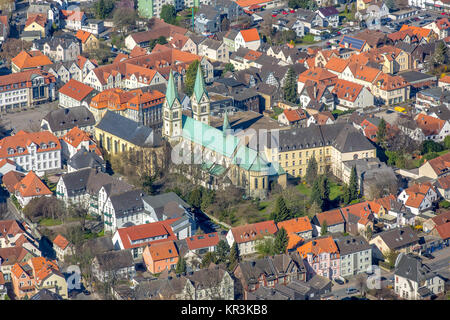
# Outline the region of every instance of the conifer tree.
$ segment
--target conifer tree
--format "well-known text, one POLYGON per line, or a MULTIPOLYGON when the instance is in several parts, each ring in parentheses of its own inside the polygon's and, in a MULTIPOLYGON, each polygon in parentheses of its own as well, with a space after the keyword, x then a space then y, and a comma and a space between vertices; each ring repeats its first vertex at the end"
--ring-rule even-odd
POLYGON ((328 231, 328 225, 326 220, 324 220, 324 222, 322 224, 320 234, 322 236, 326 235, 328 231))
POLYGON ((297 78, 295 72, 291 66, 288 70, 286 79, 284 84, 283 91, 283 96, 285 100, 296 104, 298 95, 297 94, 297 78))
POLYGON ((283 228, 281 228, 277 233, 275 238, 274 245, 274 249, 275 253, 280 254, 286 253, 287 246, 288 244, 288 236, 286 230, 283 228))
POLYGON ((184 81, 184 93, 190 97, 193 93, 195 82, 199 61, 197 60, 196 60, 190 64, 186 71, 186 73, 184 81))
POLYGON ((349 183, 349 202, 350 202, 358 198, 359 194, 359 187, 357 174, 356 167, 357 166, 353 166, 351 172, 349 183))
POLYGON ((184 258, 182 257, 180 257, 177 263, 175 271, 176 274, 180 274, 186 272, 186 262, 184 258))
POLYGON ((316 159, 313 157, 311 157, 308 163, 305 178, 306 181, 311 187, 317 179, 318 172, 318 168, 316 159))
POLYGON ((288 220, 291 216, 290 210, 287 207, 284 198, 280 195, 277 199, 275 209, 272 215, 272 219, 277 223, 283 221, 288 220))

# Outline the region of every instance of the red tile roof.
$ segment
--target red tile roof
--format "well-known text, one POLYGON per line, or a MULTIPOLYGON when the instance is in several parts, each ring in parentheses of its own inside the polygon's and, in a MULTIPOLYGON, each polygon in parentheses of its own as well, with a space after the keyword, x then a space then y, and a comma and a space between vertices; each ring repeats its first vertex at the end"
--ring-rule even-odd
POLYGON ((178 257, 178 252, 175 246, 175 244, 173 240, 164 240, 166 241, 155 243, 153 243, 148 246, 150 255, 151 256, 153 261, 158 261, 178 257))
POLYGON ((181 218, 175 218, 162 221, 124 228, 121 228, 117 230, 122 242, 124 249, 136 248, 144 246, 150 243, 155 243, 168 240, 177 240, 176 235, 174 234, 170 225, 176 221, 181 218), (166 236, 167 238, 159 240, 146 240, 147 239, 161 236, 166 236), (144 240, 144 242, 140 243, 132 244, 131 241, 136 241, 139 240, 144 240))
POLYGON ((15 189, 14 188, 16 184, 22 180, 25 176, 25 174, 20 172, 15 171, 11 171, 2 176, 2 183, 11 194, 14 194, 15 189))
POLYGON ((450 237, 450 222, 444 224, 436 226, 436 229, 440 237, 444 240, 449 239, 450 237))
POLYGON ((245 42, 247 42, 260 41, 260 37, 257 29, 255 28, 251 28, 253 29, 240 30, 240 32, 245 42))
POLYGON ((53 62, 45 55, 39 51, 35 50, 28 52, 22 50, 18 55, 11 59, 11 62, 15 65, 20 69, 40 68, 44 66, 53 64, 53 62))
POLYGON ((93 36, 93 34, 89 32, 82 30, 78 30, 75 36, 83 43, 86 43, 90 36, 93 36))
POLYGON ((37 145, 37 152, 45 152, 58 150, 62 149, 58 138, 49 131, 33 132, 27 132, 22 130, 13 136, 6 137, 0 140, 0 158, 8 158, 14 156, 25 155, 29 154, 27 147, 33 143, 37 145), (24 148, 19 153, 18 147, 24 148), (50 143, 54 143, 54 147, 50 147, 50 143), (9 151, 15 151, 10 154, 9 151))
POLYGON ((262 222, 235 227, 231 229, 234 239, 238 244, 247 242, 252 241, 263 238, 264 236, 273 235, 277 232, 278 229, 273 220, 265 221, 262 222))
POLYGON ((316 214, 316 216, 321 226, 323 224, 325 220, 328 226, 330 226, 345 223, 344 217, 343 217, 339 208, 338 209, 334 209, 329 211, 323 212, 316 214))
POLYGON ((359 84, 341 79, 339 79, 338 81, 337 79, 335 86, 332 91, 339 99, 346 100, 352 102, 356 101, 363 88, 363 86, 359 84))
POLYGON ((19 182, 14 187, 16 193, 19 193, 23 197, 47 196, 53 195, 52 193, 48 188, 39 178, 33 171, 29 171, 27 175, 19 182))
POLYGON ((69 244, 69 242, 65 237, 60 234, 59 233, 53 241, 53 244, 59 247, 60 249, 65 250, 69 244))
POLYGON ((300 233, 310 231, 312 231, 312 226, 308 218, 309 217, 297 217, 299 218, 295 218, 288 220, 280 222, 277 225, 278 229, 284 228, 287 232, 288 233, 300 233))
POLYGON ((80 145, 80 143, 85 141, 89 142, 89 145, 94 144, 95 144, 93 141, 86 132, 78 128, 78 126, 75 126, 62 137, 62 140, 76 148, 80 145))
POLYGON ((196 235, 185 239, 188 246, 189 250, 193 250, 215 246, 219 243, 219 236, 217 232, 201 235, 196 235))
POLYGON ((59 93, 67 96, 80 102, 94 90, 93 88, 82 83, 74 79, 70 79, 66 84, 59 89, 59 93))
POLYGON ((323 253, 330 253, 337 254, 337 257, 339 257, 339 252, 337 247, 332 237, 329 236, 324 238, 318 238, 310 241, 306 243, 297 249, 298 253, 304 258, 306 258, 308 254, 312 254, 313 258, 323 253))
POLYGON ((446 122, 447 121, 427 115, 423 114, 419 114, 416 118, 416 122, 418 126, 422 130, 425 135, 425 136, 434 135, 438 135, 444 126, 446 122))
POLYGON ((295 109, 291 110, 285 109, 283 112, 286 118, 289 122, 294 122, 299 121, 303 119, 306 119, 306 114, 302 111, 304 110, 295 109))
POLYGON ((448 172, 450 167, 450 152, 449 152, 434 159, 430 160, 427 162, 432 168, 438 176, 439 176, 448 172))

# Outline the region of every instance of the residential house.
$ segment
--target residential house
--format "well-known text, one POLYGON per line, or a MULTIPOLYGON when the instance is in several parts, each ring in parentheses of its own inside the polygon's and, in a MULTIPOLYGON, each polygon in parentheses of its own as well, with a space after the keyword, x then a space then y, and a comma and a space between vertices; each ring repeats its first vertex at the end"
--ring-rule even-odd
POLYGON ((419 249, 419 238, 411 228, 410 226, 401 227, 392 229, 375 234, 369 243, 375 245, 382 254, 385 255, 392 251, 407 253, 415 251, 419 249))
POLYGON ((341 208, 341 213, 345 220, 345 231, 353 235, 366 235, 367 230, 374 230, 374 215, 371 207, 369 202, 365 201, 355 204, 346 206, 341 208))
POLYGON ((287 125, 305 127, 307 126, 307 117, 305 112, 301 109, 295 109, 293 110, 284 110, 278 117, 278 122, 287 125))
POLYGON ((61 138, 61 142, 63 157, 65 159, 69 159, 73 157, 76 153, 82 149, 85 150, 94 151, 99 157, 103 157, 100 151, 97 147, 95 143, 87 133, 76 126, 69 131, 61 138))
POLYGON ((233 40, 235 41, 235 46, 236 50, 240 48, 241 47, 247 48, 251 50, 258 50, 261 44, 261 40, 257 29, 255 28, 251 28, 253 29, 240 30, 236 36, 237 37, 233 40))
POLYGON ((54 62, 60 62, 73 61, 77 59, 81 52, 80 44, 77 38, 69 34, 55 35, 48 39, 46 38, 39 40, 33 41, 33 48, 42 52, 46 56, 50 58, 54 62))
POLYGON ((450 121, 446 120, 442 120, 428 115, 422 114, 418 114, 415 118, 417 125, 422 131, 426 140, 432 140, 436 142, 442 142, 446 136, 450 135, 450 121))
POLYGON ((95 19, 87 19, 84 25, 82 25, 81 30, 95 35, 98 36, 105 30, 104 22, 103 20, 95 19))
POLYGON ((138 259, 142 257, 142 254, 145 248, 153 243, 164 242, 170 240, 176 241, 178 239, 173 231, 176 227, 176 222, 181 218, 173 218, 161 221, 151 222, 117 229, 112 238, 113 245, 116 250, 130 250, 134 259, 138 259))
POLYGON ((359 84, 348 81, 341 79, 337 80, 333 89, 331 93, 335 94, 338 101, 337 109, 342 110, 365 108, 374 105, 374 97, 370 91, 365 87, 359 84))
POLYGON ((256 245, 262 240, 266 237, 274 236, 278 229, 273 220, 262 222, 235 227, 229 230, 227 234, 226 239, 230 247, 236 242, 238 246, 239 252, 242 255, 247 255, 252 254, 256 252, 256 245))
POLYGON ((186 243, 188 248, 188 251, 184 258, 189 259, 187 260, 197 257, 201 257, 205 254, 209 252, 215 252, 218 244, 220 240, 218 232, 213 232, 205 234, 200 235, 196 235, 189 237, 185 238, 186 243))
POLYGON ((434 33, 438 35, 438 39, 443 39, 447 38, 450 34, 450 22, 448 18, 446 17, 441 17, 443 18, 439 18, 436 20, 424 25, 423 28, 433 30, 434 33))
POLYGON ((304 260, 307 271, 307 279, 310 279, 317 274, 326 278, 334 279, 340 276, 340 254, 337 246, 332 237, 328 236, 323 238, 316 238, 311 240, 298 248, 297 251, 304 260))
POLYGON ((82 30, 78 30, 75 36, 81 43, 83 52, 84 51, 89 51, 93 50, 98 49, 100 44, 98 39, 94 34, 87 31, 82 30))
POLYGON ((26 297, 30 297, 42 289, 47 289, 62 296, 64 299, 68 299, 68 292, 66 280, 55 262, 42 257, 34 257, 24 263, 17 263, 11 268, 12 283, 15 296, 19 299, 22 299, 26 297))
POLYGON ((70 30, 77 31, 81 29, 86 23, 87 18, 85 13, 81 11, 73 10, 61 10, 64 22, 64 26, 65 28, 70 30))
POLYGON ((38 39, 40 38, 44 38, 46 37, 48 32, 49 32, 49 28, 50 24, 49 24, 46 16, 39 14, 34 14, 36 15, 29 16, 25 23, 25 26, 23 30, 25 32, 39 32, 40 36, 38 39))
POLYGON ((373 95, 381 102, 386 105, 391 105, 403 102, 409 99, 410 97, 411 86, 402 77, 398 76, 394 76, 384 73, 380 73, 374 81, 372 88, 373 95))
POLYGON ((25 207, 32 199, 37 198, 44 196, 51 197, 52 193, 48 188, 39 178, 33 171, 29 171, 24 178, 17 183, 14 188, 14 194, 18 201, 21 206, 25 207))
POLYGON ((435 184, 435 186, 440 197, 444 199, 445 200, 450 201, 450 176, 446 176, 444 177, 438 178, 435 184))
POLYGON ((3 276, 3 280, 8 283, 11 282, 11 270, 13 266, 17 263, 26 263, 30 258, 38 256, 27 250, 25 247, 18 245, 10 247, 0 247, 0 272, 3 276))
POLYGON ((314 124, 317 125, 327 125, 334 124, 336 119, 335 119, 333 114, 329 111, 323 111, 316 113, 312 113, 311 109, 310 108, 311 106, 310 106, 305 109, 310 112, 311 115, 309 117, 307 121, 307 127, 308 127, 314 124))
POLYGON ((420 258, 409 254, 407 255, 402 254, 402 255, 398 257, 394 273, 395 278, 394 285, 395 293, 401 298, 409 300, 415 300, 430 299, 431 297, 444 292, 445 280, 439 275, 431 269, 428 265, 424 264, 420 258))
POLYGON ((61 138, 69 131, 75 127, 77 127, 82 130, 92 135, 94 132, 95 119, 93 115, 86 107, 82 106, 77 106, 75 107, 54 110, 50 111, 41 121, 41 130, 48 131, 56 136, 56 137, 61 138))
POLYGON ((61 168, 61 145, 57 137, 48 131, 36 132, 32 132, 32 133, 21 130, 12 136, 6 137, 0 140, 0 159, 9 159, 13 161, 24 171, 33 171, 40 175, 41 175, 46 171, 61 168))
POLYGON ((357 52, 360 53, 370 50, 370 45, 363 39, 361 39, 347 35, 343 35, 339 43, 340 48, 346 48, 357 52))
POLYGON ((53 241, 53 249, 55 250, 56 256, 58 260, 63 262, 64 261, 66 256, 68 256, 73 255, 75 251, 73 246, 65 237, 60 234, 58 234, 53 241))
POLYGON ((243 288, 244 300, 247 300, 250 294, 255 292, 260 288, 273 288, 279 285, 288 285, 293 282, 297 281, 302 282, 306 281, 306 269, 302 258, 296 253, 291 255, 285 254, 280 254, 255 260, 247 261, 243 261, 238 264, 233 272, 235 277, 241 282, 243 288))
POLYGON ((11 59, 11 68, 13 73, 16 73, 33 69, 41 69, 45 66, 53 64, 53 63, 48 57, 38 50, 33 50, 28 52, 23 49, 18 55, 11 59))
POLYGON ((9 35, 10 29, 8 16, 4 15, 0 15, 0 41, 2 42, 6 41, 9 35))
POLYGON ((316 12, 324 21, 324 27, 330 26, 334 28, 337 28, 339 24, 339 11, 334 7, 323 7, 316 10, 316 12))
POLYGON ((304 87, 307 81, 311 81, 317 84, 315 85, 333 86, 337 80, 338 76, 326 70, 327 69, 316 67, 318 68, 312 68, 305 71, 298 76, 298 92, 300 96, 304 87))
POLYGON ((450 151, 438 157, 428 161, 423 164, 423 165, 419 167, 419 177, 427 177, 432 179, 436 179, 448 175, 450 172, 450 151))
POLYGON ((81 106, 83 101, 88 97, 95 96, 96 92, 92 87, 85 85, 85 84, 74 79, 71 79, 59 89, 59 105, 63 108, 71 108, 81 106))
POLYGON ((424 211, 431 209, 438 199, 438 195, 435 189, 432 184, 428 182, 429 183, 421 183, 415 184, 402 191, 398 196, 398 200, 404 203, 406 207, 410 209, 413 214, 418 215, 424 211))
POLYGON ((311 223, 314 229, 313 231, 313 235, 316 236, 322 235, 322 228, 326 228, 326 231, 330 233, 341 233, 345 232, 345 219, 341 212, 340 208, 327 211, 318 213, 311 219, 311 223))
POLYGON ((340 277, 349 277, 370 271, 372 266, 372 249, 370 244, 361 236, 346 236, 344 237, 335 237, 334 240, 338 248, 340 256, 340 277))
POLYGON ((288 251, 294 250, 302 243, 306 240, 311 239, 313 235, 313 228, 310 222, 308 217, 299 217, 277 223, 278 229, 284 228, 286 231, 289 239, 287 247, 288 251))
POLYGON ((99 151, 97 148, 93 150, 92 149, 88 150, 82 145, 79 150, 69 159, 67 161, 67 167, 68 173, 84 169, 89 168, 95 169, 102 172, 106 172, 106 161, 99 155, 99 151))
POLYGON ((95 256, 91 265, 92 272, 93 276, 101 282, 105 282, 124 279, 131 280, 136 274, 134 262, 130 250, 122 250, 120 251, 113 251, 101 253, 95 256))
POLYGON ((173 240, 165 240, 165 241, 154 243, 147 245, 142 254, 143 259, 148 271, 152 273, 152 274, 159 273, 165 270, 170 270, 175 269, 179 258, 178 252, 173 240))
POLYGON ((447 212, 442 213, 431 218, 423 222, 423 231, 427 233, 437 234, 436 233, 436 227, 444 225, 450 222, 450 211, 445 211, 447 212))
POLYGON ((224 43, 216 40, 211 39, 207 39, 203 41, 198 45, 198 55, 202 56, 206 56, 209 60, 214 61, 218 61, 226 63, 230 62, 229 61, 229 53, 227 48, 224 43))

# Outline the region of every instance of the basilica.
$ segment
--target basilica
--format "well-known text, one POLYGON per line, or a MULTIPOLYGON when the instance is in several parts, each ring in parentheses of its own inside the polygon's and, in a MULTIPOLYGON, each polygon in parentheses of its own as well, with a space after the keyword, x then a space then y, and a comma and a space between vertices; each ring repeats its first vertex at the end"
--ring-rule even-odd
POLYGON ((237 132, 231 128, 227 114, 225 114, 222 127, 213 127, 210 123, 210 98, 206 90, 200 64, 197 73, 193 93, 191 97, 192 114, 188 115, 183 111, 175 84, 173 74, 170 74, 166 92, 166 98, 163 105, 163 126, 162 131, 163 137, 169 141, 172 147, 171 161, 176 165, 176 170, 193 181, 209 189, 217 190, 222 189, 229 185, 233 185, 242 189, 247 196, 264 199, 271 188, 277 184, 285 188, 287 181, 287 175, 283 168, 275 161, 268 161, 267 156, 267 147, 260 142, 270 140, 270 134, 262 139, 260 134, 253 130, 249 133, 242 131, 237 132))

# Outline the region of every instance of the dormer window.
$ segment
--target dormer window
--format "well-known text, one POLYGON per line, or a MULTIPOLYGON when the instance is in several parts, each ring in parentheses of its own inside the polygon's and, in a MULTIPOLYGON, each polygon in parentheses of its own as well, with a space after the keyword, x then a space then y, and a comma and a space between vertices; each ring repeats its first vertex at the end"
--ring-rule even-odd
POLYGON ((8 154, 14 154, 15 152, 14 148, 9 148, 8 150, 8 154))
POLYGON ((57 145, 53 142, 50 142, 49 146, 50 144, 50 148, 53 148, 57 145))

